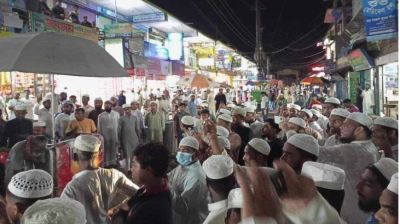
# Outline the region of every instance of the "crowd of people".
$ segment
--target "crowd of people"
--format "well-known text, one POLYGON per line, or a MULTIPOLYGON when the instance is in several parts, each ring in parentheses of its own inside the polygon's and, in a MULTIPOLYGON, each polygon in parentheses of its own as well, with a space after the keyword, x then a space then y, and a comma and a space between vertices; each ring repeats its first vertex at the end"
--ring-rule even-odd
POLYGON ((175 223, 179 224, 242 223, 398 223, 398 121, 389 117, 372 117, 366 113, 362 113, 349 101, 327 96, 322 97, 295 90, 293 97, 285 96, 285 90, 272 88, 262 93, 261 102, 257 102, 246 91, 233 91, 221 89, 215 94, 211 90, 197 91, 190 89, 180 89, 171 93, 167 90, 146 94, 134 91, 132 99, 127 99, 123 92, 107 100, 95 97, 92 107, 89 95, 82 95, 79 104, 76 97, 63 92, 54 96, 48 94, 33 101, 29 91, 25 91, 23 100, 18 93, 7 103, 8 121, 2 120, 0 137, 2 146, 10 151, 3 172, 0 189, 5 197, 0 199, 0 223, 86 223, 90 224, 107 223, 175 223), (79 165, 79 171, 65 187, 60 195, 56 195, 56 178, 49 164, 51 157, 47 145, 53 138, 56 142, 73 139, 74 159, 79 165), (173 120, 176 148, 168 148, 166 143, 166 123, 173 120))

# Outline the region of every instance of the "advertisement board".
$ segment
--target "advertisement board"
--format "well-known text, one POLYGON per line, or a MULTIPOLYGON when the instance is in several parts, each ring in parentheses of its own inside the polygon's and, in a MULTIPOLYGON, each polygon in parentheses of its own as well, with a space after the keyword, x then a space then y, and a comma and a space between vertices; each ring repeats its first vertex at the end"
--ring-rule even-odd
POLYGON ((128 37, 132 36, 133 29, 131 24, 127 23, 118 23, 116 24, 108 24, 104 25, 104 29, 103 30, 105 34, 105 36, 109 38, 128 37))
POLYGON ((167 49, 167 48, 144 41, 144 55, 145 57, 162 59, 163 60, 168 60, 169 58, 169 53, 167 49))
POLYGON ((352 103, 356 104, 357 103, 358 91, 357 87, 360 83, 360 73, 356 72, 350 72, 349 75, 349 92, 350 98, 352 103))
POLYGON ((358 71, 365 70, 369 69, 373 67, 373 62, 366 52, 364 50, 360 49, 356 49, 349 53, 349 55, 347 56, 351 66, 353 67, 354 71, 358 71))
POLYGON ((168 40, 167 38, 169 58, 171 60, 183 60, 183 33, 169 33, 168 36, 168 40))
POLYGON ((367 41, 374 41, 393 38, 397 37, 398 29, 398 15, 397 0, 362 0, 363 8, 363 13, 365 24, 365 28, 367 39, 367 41))
POLYGON ((130 22, 135 23, 155 22, 158 21, 166 21, 167 19, 167 15, 163 12, 155 12, 153 13, 148 13, 144 14, 134 15, 130 18, 130 22))

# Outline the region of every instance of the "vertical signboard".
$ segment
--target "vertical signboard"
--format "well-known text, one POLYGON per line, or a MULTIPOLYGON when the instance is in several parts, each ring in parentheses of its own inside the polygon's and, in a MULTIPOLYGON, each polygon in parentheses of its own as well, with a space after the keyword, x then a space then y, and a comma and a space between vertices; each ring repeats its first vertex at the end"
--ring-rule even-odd
POLYGON ((358 92, 358 88, 357 88, 360 82, 360 73, 358 72, 350 72, 349 75, 349 92, 350 98, 352 103, 356 104, 357 102, 358 92))

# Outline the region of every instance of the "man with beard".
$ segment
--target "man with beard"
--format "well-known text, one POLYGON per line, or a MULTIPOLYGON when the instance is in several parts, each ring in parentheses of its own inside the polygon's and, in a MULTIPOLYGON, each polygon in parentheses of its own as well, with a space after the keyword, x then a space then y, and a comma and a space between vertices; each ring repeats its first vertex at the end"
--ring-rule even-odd
POLYGON ((290 104, 287 104, 287 108, 289 109, 289 115, 290 119, 291 117, 295 117, 297 116, 297 112, 298 113, 301 111, 301 107, 298 105, 292 103, 288 103, 290 104))
POLYGON ((376 214, 375 216, 377 219, 379 223, 390 224, 397 224, 398 222, 398 173, 397 173, 392 176, 392 177, 388 186, 382 193, 379 199, 380 209, 376 214))
POLYGON ((232 131, 238 134, 241 138, 241 146, 238 155, 238 159, 237 163, 240 165, 244 165, 244 161, 243 159, 244 153, 244 149, 250 139, 250 128, 244 126, 244 118, 246 115, 246 110, 243 108, 238 108, 234 109, 232 114, 233 116, 233 122, 231 126, 232 131))
POLYGON ((95 106, 94 110, 91 111, 88 116, 89 119, 93 120, 97 128, 98 116, 105 111, 102 109, 103 103, 103 102, 101 98, 96 98, 94 101, 95 106))
POLYGON ((81 99, 82 103, 82 107, 85 111, 85 118, 88 118, 89 113, 93 110, 94 110, 94 107, 88 104, 90 100, 90 96, 88 94, 84 94, 81 99))
POLYGON ((19 142, 12 147, 8 156, 6 167, 6 174, 5 181, 6 185, 11 179, 11 177, 17 173, 33 169, 39 169, 47 171, 50 174, 52 169, 51 170, 50 155, 50 151, 46 147, 47 143, 47 139, 44 135, 36 136, 31 135, 25 140, 19 142))
POLYGON ((119 141, 121 143, 121 147, 123 150, 124 155, 126 159, 126 168, 127 172, 130 169, 131 161, 133 153, 136 149, 139 143, 139 137, 140 129, 139 122, 136 117, 132 114, 131 109, 131 107, 127 104, 125 104, 122 106, 125 112, 124 116, 120 117, 118 129, 119 141))
MULTIPOLYGON (((58 108, 56 112, 61 113, 62 111, 62 106, 65 100, 66 102, 67 98, 67 93, 65 92, 61 92, 59 95, 59 100, 58 104, 59 104, 58 108)), ((75 108, 76 107, 72 108, 75 109, 75 108)))
POLYGON ((230 149, 228 152, 232 158, 235 162, 238 162, 240 148, 241 148, 242 141, 240 136, 236 133, 231 130, 231 125, 233 121, 232 117, 230 115, 224 114, 222 114, 218 116, 217 123, 218 126, 221 126, 225 128, 229 131, 228 139, 230 143, 230 149))
POLYGON ((398 172, 398 163, 390 158, 383 158, 374 164, 369 166, 364 170, 356 187, 357 192, 358 196, 358 204, 360 209, 371 214, 366 223, 371 224, 376 224, 379 222, 375 218, 375 213, 380 209, 379 202, 379 197, 384 189, 386 188, 389 183, 391 176, 397 172, 398 172))
POLYGON ((112 110, 112 101, 105 101, 105 111, 99 115, 98 119, 98 123, 97 132, 103 136, 104 140, 104 166, 106 167, 117 166, 118 140, 118 125, 120 116, 118 112, 112 110))
POLYGON ((51 112, 50 113, 51 107, 51 95, 47 95, 43 100, 42 105, 43 103, 43 108, 39 109, 39 105, 36 105, 34 109, 34 114, 38 115, 38 120, 46 123, 46 135, 48 138, 52 138, 52 124, 53 120, 51 112))
POLYGON ((123 116, 124 112, 124 111, 121 106, 118 105, 118 97, 114 96, 113 95, 110 99, 110 101, 112 105, 112 110, 118 112, 120 116, 123 116))
POLYGON ((339 140, 340 138, 340 128, 348 115, 351 113, 346 110, 347 109, 338 108, 334 109, 333 109, 329 118, 329 124, 330 128, 329 133, 330 137, 328 137, 325 141, 324 146, 334 146, 343 143, 339 140))
POLYGON ((379 149, 384 151, 385 155, 385 157, 389 157, 394 159, 394 160, 398 161, 398 122, 396 119, 389 117, 379 117, 374 120, 373 135, 373 141, 374 143, 379 149))
POLYGON ((340 141, 344 143, 339 145, 326 147, 325 146, 321 147, 320 155, 318 160, 322 163, 328 163, 343 169, 346 173, 345 196, 341 212, 341 216, 347 221, 351 223, 361 223, 365 221, 368 215, 360 210, 357 205, 355 188, 357 183, 356 181, 362 173, 365 167, 371 165, 377 161, 379 157, 379 154, 377 149, 371 140, 372 136, 372 132, 370 129, 372 126, 372 120, 365 114, 356 112, 349 115, 348 116, 340 128, 340 141))
POLYGON ((182 117, 189 115, 191 115, 190 114, 186 112, 186 104, 184 103, 180 103, 178 109, 178 110, 175 114, 173 120, 174 118, 175 130, 176 134, 177 142, 181 142, 180 141, 183 137, 183 133, 180 127, 181 127, 181 121, 182 117))
POLYGON ((282 130, 278 127, 280 126, 273 121, 275 120, 270 118, 266 120, 263 130, 263 138, 267 140, 267 141, 270 146, 271 150, 267 160, 267 166, 269 167, 273 167, 273 161, 280 158, 281 157, 283 152, 282 149, 283 145, 283 141, 277 136, 281 131, 282 130))
POLYGON ((259 121, 255 118, 255 111, 254 107, 248 107, 246 108, 245 109, 246 111, 245 122, 250 125, 249 126, 251 132, 250 133, 250 139, 255 138, 261 138, 262 134, 262 130, 264 125, 265 124, 259 121))
POLYGON ((65 101, 62 106, 62 109, 63 113, 57 115, 55 119, 56 137, 59 139, 64 139, 65 137, 66 129, 71 119, 71 114, 73 107, 73 103, 70 101, 65 101))
MULTIPOLYGON (((341 104, 340 100, 334 97, 328 97, 322 104, 322 114, 327 118, 329 118, 332 110, 336 108, 339 108, 341 104)), ((324 129, 325 134, 325 136, 328 128, 329 120, 326 119, 324 123, 323 123, 321 127, 324 129)))
POLYGON ((8 147, 9 149, 13 147, 16 143, 20 141, 25 140, 28 135, 32 134, 32 128, 33 130, 32 121, 30 120, 25 118, 26 113, 26 109, 24 105, 16 105, 15 108, 15 115, 16 117, 14 119, 10 120, 6 123, 4 131, 4 135, 2 139, 2 144, 0 144, 8 147))

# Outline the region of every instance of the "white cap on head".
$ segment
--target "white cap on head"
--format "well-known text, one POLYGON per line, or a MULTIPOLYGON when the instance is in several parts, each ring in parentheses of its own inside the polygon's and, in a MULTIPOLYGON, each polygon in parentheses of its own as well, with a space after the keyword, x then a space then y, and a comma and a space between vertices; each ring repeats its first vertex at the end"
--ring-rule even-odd
POLYGON ((228 103, 227 106, 227 107, 232 108, 236 107, 234 106, 236 105, 232 103, 228 103))
POLYGON ((398 171, 398 163, 394 160, 390 158, 382 158, 374 164, 372 165, 377 168, 382 175, 389 181, 393 174, 397 173, 398 171))
POLYGON ((22 198, 29 199, 40 198, 44 197, 49 196, 53 193, 53 179, 51 175, 44 170, 36 169, 32 169, 30 170, 21 172, 16 174, 12 177, 10 182, 8 185, 8 190, 15 196, 22 198))
POLYGON ((244 108, 238 107, 234 109, 233 110, 232 114, 233 116, 236 115, 240 115, 244 117, 245 117, 247 112, 244 108))
POLYGON ((230 111, 226 109, 222 108, 223 109, 219 109, 219 114, 224 114, 231 115, 231 111, 230 111))
POLYGON ((217 136, 221 136, 227 138, 229 137, 229 132, 225 127, 221 126, 216 126, 217 136))
POLYGON ((207 102, 202 102, 201 105, 203 107, 208 107, 209 106, 207 102))
POLYGON ((241 188, 235 188, 230 191, 228 197, 228 209, 235 208, 242 208, 243 206, 243 198, 241 188))
POLYGON ((354 121, 362 125, 367 127, 367 128, 371 129, 373 122, 371 118, 367 115, 363 113, 357 112, 353 112, 348 115, 346 119, 349 119, 354 121))
POLYGON ((307 109, 302 109, 301 111, 307 114, 308 117, 311 118, 313 117, 313 112, 311 110, 307 109))
POLYGON ((345 171, 342 169, 332 165, 315 162, 308 161, 303 164, 301 174, 310 177, 314 182, 316 186, 326 189, 335 190, 344 190, 345 175, 345 171))
POLYGON ((88 97, 89 99, 90 95, 88 94, 83 94, 82 97, 88 97))
POLYGON ((297 117, 293 117, 291 118, 290 118, 288 122, 296 125, 300 127, 305 129, 306 128, 307 128, 306 122, 301 118, 297 117))
POLYGON ((322 105, 318 104, 313 104, 311 107, 311 108, 316 109, 322 110, 322 105))
POLYGON ((186 146, 194 149, 197 150, 199 149, 199 143, 197 139, 191 136, 186 136, 188 137, 184 137, 181 141, 180 140, 179 147, 184 146, 186 146))
POLYGON ((318 110, 314 109, 310 109, 310 110, 312 113, 314 115, 319 118, 320 117, 322 116, 320 112, 318 110))
POLYGON ((270 146, 269 146, 268 142, 260 138, 254 138, 249 141, 248 145, 252 147, 253 149, 262 154, 268 156, 271 150, 270 146))
POLYGON ((339 116, 344 118, 348 118, 346 117, 351 114, 350 113, 348 110, 341 108, 336 108, 332 110, 330 115, 334 115, 339 116))
POLYGON ((302 108, 298 105, 293 103, 289 103, 288 105, 287 103, 287 108, 290 109, 294 109, 298 111, 302 110, 300 109, 302 108))
POLYGON ((46 126, 45 122, 41 121, 35 121, 37 122, 33 122, 33 127, 45 127, 46 126))
POLYGON ((297 132, 293 130, 288 130, 286 133, 286 139, 288 139, 292 136, 296 134, 297 134, 297 132))
POLYGON ((192 126, 194 125, 194 121, 193 117, 186 115, 187 116, 183 116, 181 119, 181 123, 185 125, 192 126))
POLYGON ((80 151, 89 152, 94 152, 92 153, 98 152, 101 144, 100 139, 92 135, 80 135, 75 139, 74 146, 74 147, 80 151))
POLYGON ((52 99, 52 98, 51 94, 48 94, 44 97, 43 102, 47 101, 51 101, 52 99))
POLYGON ((95 101, 103 101, 101 97, 98 97, 93 100, 95 101))
POLYGON ((231 123, 233 122, 233 120, 231 116, 227 114, 222 114, 218 116, 218 119, 224 120, 225 121, 231 123))
POLYGON ((123 109, 128 108, 130 108, 130 105, 128 104, 123 104, 122 107, 123 109))
POLYGON ((319 146, 318 142, 315 138, 310 135, 306 134, 295 134, 288 139, 287 142, 288 143, 304 151, 317 156, 319 155, 319 146))
POLYGON ((247 114, 248 113, 255 113, 255 108, 251 106, 245 108, 247 114))
POLYGON ((396 119, 389 117, 379 117, 377 118, 373 121, 375 125, 379 125, 394 129, 398 130, 398 121, 396 119))
POLYGON ((324 103, 328 103, 338 105, 342 104, 341 103, 339 99, 334 97, 329 97, 325 99, 324 103))
POLYGON ((154 104, 158 105, 157 101, 152 101, 151 100, 150 105, 152 104, 154 104))
POLYGON ((17 111, 22 111, 26 110, 26 105, 24 103, 20 103, 20 104, 15 105, 14 110, 17 111))
POLYGON ((228 156, 224 155, 212 155, 207 159, 203 162, 202 166, 205 173, 208 178, 213 179, 220 179, 225 178, 233 174, 234 167, 234 163, 232 159, 228 156))
POLYGON ((218 136, 217 138, 218 144, 221 148, 225 149, 230 150, 231 145, 229 140, 228 139, 228 138, 222 136, 218 136))
POLYGON ((82 224, 86 224, 86 214, 84 206, 79 202, 75 200, 67 198, 51 198, 44 200, 38 200, 25 211, 21 220, 21 224, 32 224, 36 223, 45 224, 82 224))
POLYGON ((395 174, 391 177, 391 179, 389 185, 387 187, 388 190, 396 194, 398 194, 398 173, 397 173, 395 174))

